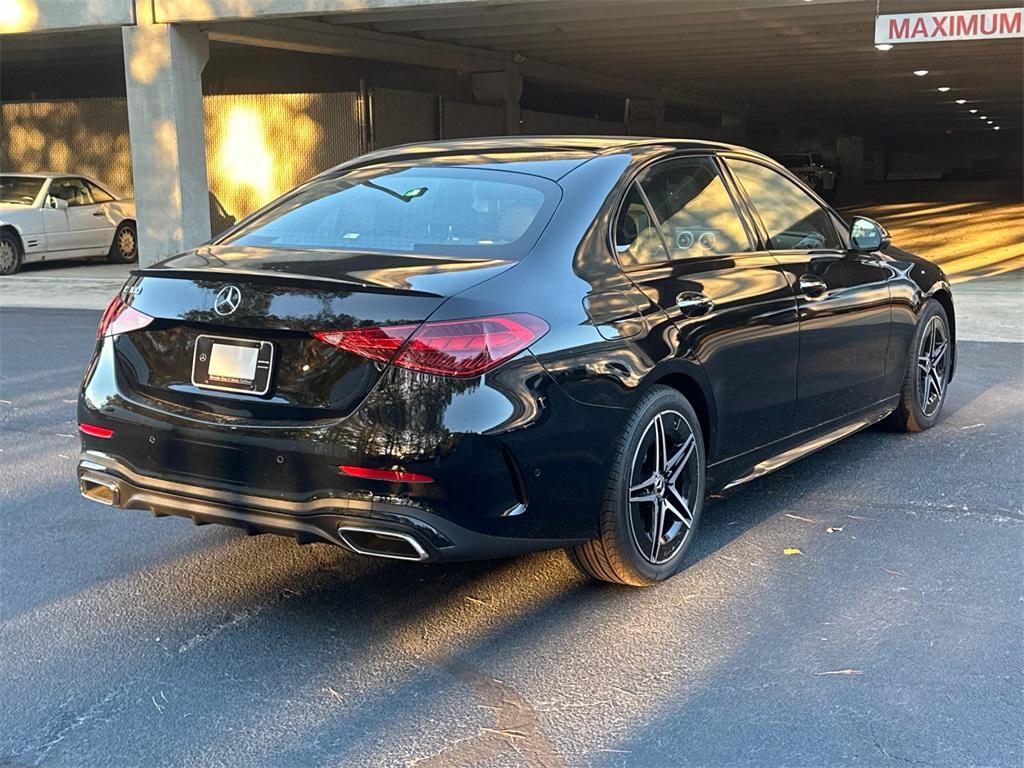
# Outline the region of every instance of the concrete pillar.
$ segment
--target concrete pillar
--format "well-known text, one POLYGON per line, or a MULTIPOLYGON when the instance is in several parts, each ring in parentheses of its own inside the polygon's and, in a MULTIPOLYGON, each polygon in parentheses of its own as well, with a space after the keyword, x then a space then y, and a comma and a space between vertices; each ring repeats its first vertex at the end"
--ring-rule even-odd
POLYGON ((133 174, 139 235, 140 264, 146 266, 200 244, 211 237, 201 74, 209 56, 208 36, 198 28, 145 22, 141 17, 138 25, 122 27, 133 174))

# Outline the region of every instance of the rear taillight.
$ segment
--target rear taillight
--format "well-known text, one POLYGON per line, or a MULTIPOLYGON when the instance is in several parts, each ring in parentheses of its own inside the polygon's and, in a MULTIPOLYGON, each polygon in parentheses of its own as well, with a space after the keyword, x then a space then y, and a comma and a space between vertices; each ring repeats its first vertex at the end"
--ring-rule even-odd
POLYGON ((532 315, 523 313, 461 320, 427 322, 420 325, 408 325, 315 332, 314 336, 324 342, 379 362, 389 362, 413 370, 451 377, 471 377, 480 375, 509 359, 533 343, 550 329, 546 322, 532 315))
POLYGON ((79 430, 86 435, 107 439, 113 437, 113 430, 111 429, 98 426, 86 423, 79 423, 79 430))
POLYGON ((129 306, 118 296, 111 301, 101 318, 97 332, 97 338, 101 338, 138 330, 150 324, 153 318, 129 306))
POLYGON ((433 483, 433 478, 427 475, 397 470, 388 470, 376 469, 347 465, 342 465, 338 467, 342 474, 357 478, 394 482, 415 483, 433 483))

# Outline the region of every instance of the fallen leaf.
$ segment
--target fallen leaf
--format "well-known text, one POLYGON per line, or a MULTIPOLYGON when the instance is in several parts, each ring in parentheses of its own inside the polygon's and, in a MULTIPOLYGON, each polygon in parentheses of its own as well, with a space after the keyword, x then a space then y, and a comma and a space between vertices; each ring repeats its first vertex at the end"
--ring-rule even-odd
POLYGON ((845 675, 858 675, 862 674, 862 670, 850 669, 841 669, 843 670, 826 671, 813 673, 816 676, 845 675))
POLYGON ((802 551, 798 548, 787 547, 783 549, 783 554, 788 556, 789 555, 803 555, 802 551))
POLYGON ((841 526, 843 527, 829 527, 826 529, 827 533, 839 533, 843 531, 845 526, 841 526))

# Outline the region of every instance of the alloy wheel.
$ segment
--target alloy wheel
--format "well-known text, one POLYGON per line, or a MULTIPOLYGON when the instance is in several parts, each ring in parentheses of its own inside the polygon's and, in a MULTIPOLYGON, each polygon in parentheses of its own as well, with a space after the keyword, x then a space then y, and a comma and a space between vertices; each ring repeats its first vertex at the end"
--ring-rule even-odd
POLYGON ((130 258, 134 254, 136 241, 134 232, 130 228, 126 227, 118 233, 118 248, 123 258, 130 258))
POLYGON ((6 274, 13 270, 17 262, 18 255, 14 244, 7 240, 0 240, 0 274, 6 274))
POLYGON ((699 486, 699 464, 696 447, 696 437, 685 418, 677 411, 668 410, 658 413, 646 427, 634 454, 628 491, 629 519, 634 542, 639 552, 648 562, 657 565, 667 562, 677 553, 691 531, 699 486))
POLYGON ((949 356, 948 352, 949 344, 945 324, 940 316, 936 315, 929 320, 922 338, 918 356, 918 391, 922 412, 925 417, 930 417, 936 413, 941 406, 947 381, 949 356))

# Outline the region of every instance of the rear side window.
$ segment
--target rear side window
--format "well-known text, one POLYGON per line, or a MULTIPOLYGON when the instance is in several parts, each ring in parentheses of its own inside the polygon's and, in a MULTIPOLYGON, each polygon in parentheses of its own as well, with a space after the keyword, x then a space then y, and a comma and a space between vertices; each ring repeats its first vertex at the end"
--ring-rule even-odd
POLYGON ((640 179, 640 184, 649 201, 673 259, 737 253, 750 250, 750 243, 741 219, 720 175, 710 158, 683 158, 660 163, 647 171, 640 179))
POLYGON ((727 163, 748 195, 769 236, 769 248, 777 250, 841 249, 841 243, 832 222, 831 215, 808 194, 793 182, 778 172, 760 164, 742 160, 728 159, 727 163))
POLYGON ((400 169, 379 167, 314 181, 261 212, 222 243, 273 248, 304 250, 313 249, 408 253, 464 258, 520 259, 533 247, 559 200, 560 188, 553 182, 529 175, 495 170, 451 167, 400 169))

